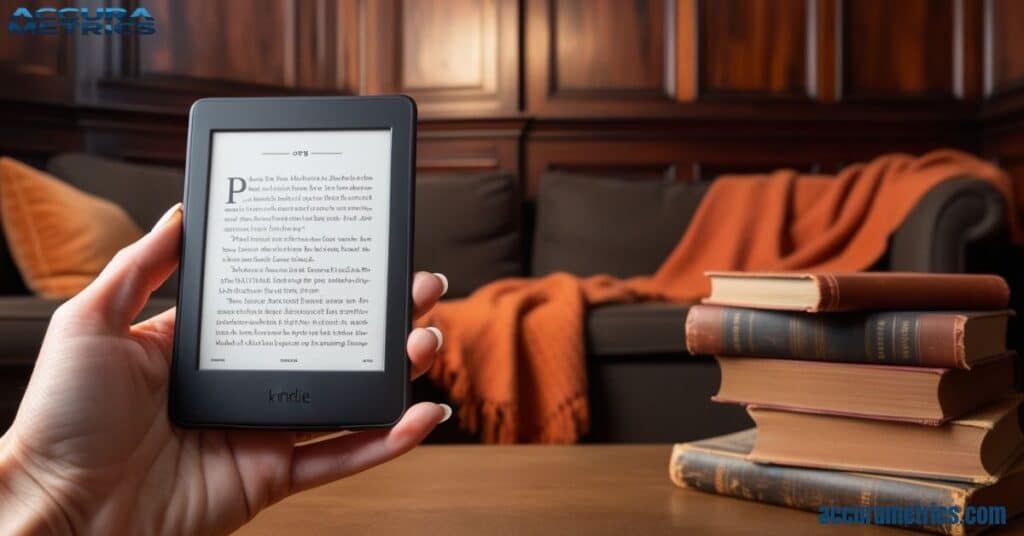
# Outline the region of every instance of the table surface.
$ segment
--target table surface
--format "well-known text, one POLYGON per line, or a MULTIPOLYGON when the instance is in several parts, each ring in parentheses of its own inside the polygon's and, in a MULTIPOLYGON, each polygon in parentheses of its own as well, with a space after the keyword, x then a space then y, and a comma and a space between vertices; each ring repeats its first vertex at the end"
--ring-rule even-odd
MULTIPOLYGON (((825 533, 834 534, 907 535, 911 532, 885 527, 824 527, 818 524, 816 514, 712 495, 673 486, 667 474, 670 445, 576 446, 426 446, 366 473, 291 497, 265 511, 238 533, 244 535, 279 534, 410 534, 435 533, 452 535, 507 534, 679 534, 687 532, 740 535, 825 533)), ((1024 524, 1019 521, 989 534, 1024 533, 1024 524)))

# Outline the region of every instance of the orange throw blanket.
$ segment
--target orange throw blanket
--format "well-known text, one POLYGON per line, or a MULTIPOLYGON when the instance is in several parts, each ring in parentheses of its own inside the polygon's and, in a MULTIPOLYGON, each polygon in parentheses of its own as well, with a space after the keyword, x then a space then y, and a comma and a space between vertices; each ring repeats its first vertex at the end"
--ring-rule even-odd
MULTIPOLYGON (((467 298, 440 303, 420 324, 439 326, 446 340, 429 375, 459 405, 459 418, 464 428, 481 434, 484 441, 502 443, 523 442, 574 443, 589 428, 585 366, 584 323, 586 308, 604 304, 643 301, 695 302, 709 292, 709 283, 702 273, 708 270, 809 270, 862 271, 874 264, 885 252, 888 239, 919 199, 938 183, 964 174, 990 182, 1012 203, 1011 181, 999 168, 964 153, 942 149, 917 158, 901 154, 882 156, 866 164, 851 165, 835 177, 802 175, 786 169, 763 176, 719 177, 708 191, 681 241, 654 275, 621 280, 605 275, 580 278, 562 272, 537 279, 519 278, 499 280, 482 287, 467 298)), ((1022 236, 1012 205, 1009 210, 1013 239, 1020 241, 1022 236)))

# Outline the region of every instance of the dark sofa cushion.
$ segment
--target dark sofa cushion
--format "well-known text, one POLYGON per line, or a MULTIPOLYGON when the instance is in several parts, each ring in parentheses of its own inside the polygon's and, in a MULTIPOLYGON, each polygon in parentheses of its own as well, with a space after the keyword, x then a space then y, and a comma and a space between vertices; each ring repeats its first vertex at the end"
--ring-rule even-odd
POLYGON ((140 227, 148 229, 175 203, 183 199, 184 170, 168 167, 135 164, 82 153, 67 153, 56 156, 49 161, 46 170, 72 185, 84 191, 107 199, 124 208, 140 227))
MULTIPOLYGON (((63 300, 51 300, 30 296, 0 296, 0 342, 0 362, 10 362, 14 360, 34 359, 39 352, 39 348, 46 331, 50 317, 63 300)), ((137 318, 141 320, 157 314, 174 306, 174 298, 153 297, 137 318)))
POLYGON ((653 273, 680 240, 709 183, 676 183, 622 180, 561 173, 554 173, 544 176, 539 193, 532 267, 534 276, 563 271, 579 275, 607 274, 623 277, 653 273))
POLYGON ((424 173, 418 175, 416 185, 414 269, 445 273, 449 280, 448 297, 462 297, 481 285, 499 278, 522 275, 520 220, 519 214, 521 203, 515 176, 505 171, 471 174, 446 174, 424 173))
POLYGON ((684 327, 689 305, 660 303, 642 303, 609 305, 593 308, 588 313, 586 325, 588 354, 594 356, 612 356, 627 355, 638 356, 654 354, 686 354, 684 327))

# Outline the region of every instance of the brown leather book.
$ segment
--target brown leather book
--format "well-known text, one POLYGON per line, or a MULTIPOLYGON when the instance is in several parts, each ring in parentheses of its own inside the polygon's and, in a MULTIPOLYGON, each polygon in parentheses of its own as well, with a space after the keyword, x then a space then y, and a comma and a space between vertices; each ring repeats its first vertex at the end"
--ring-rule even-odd
POLYGON ((995 482, 1024 445, 1018 412, 1022 396, 1014 394, 958 419, 937 427, 858 418, 783 411, 753 406, 747 408, 758 429, 757 439, 748 459, 761 463, 857 471, 983 483, 995 482))
POLYGON ((1014 386, 1014 354, 1005 355, 976 366, 970 372, 957 369, 838 363, 738 357, 717 357, 721 371, 721 384, 714 401, 776 408, 786 410, 907 421, 930 425, 936 425, 959 416, 1010 393, 1014 386))
MULTIPOLYGON (((755 428, 743 431, 693 442, 675 445, 670 458, 669 471, 672 481, 679 486, 731 497, 814 512, 828 507, 857 506, 890 508, 917 507, 931 505, 958 507, 961 514, 970 506, 1005 506, 1007 520, 1024 511, 1024 460, 1019 460, 994 484, 984 485, 927 479, 899 477, 873 474, 760 464, 747 460, 756 439, 755 428)), ((935 533, 959 536, 985 530, 985 525, 946 524, 915 525, 910 527, 935 533)))
POLYGON ((711 294, 702 303, 745 307, 816 312, 840 312, 844 311, 940 309, 982 310, 1006 309, 1009 301, 1009 287, 1001 277, 994 275, 908 273, 892 272, 857 272, 847 273, 831 272, 809 273, 739 272, 713 272, 705 272, 711 281, 711 294))
POLYGON ((688 312, 685 327, 687 349, 692 354, 700 354, 864 363, 970 369, 975 364, 1006 353, 1006 328, 1011 311, 926 311, 817 314, 727 307, 712 305, 694 305, 688 312))

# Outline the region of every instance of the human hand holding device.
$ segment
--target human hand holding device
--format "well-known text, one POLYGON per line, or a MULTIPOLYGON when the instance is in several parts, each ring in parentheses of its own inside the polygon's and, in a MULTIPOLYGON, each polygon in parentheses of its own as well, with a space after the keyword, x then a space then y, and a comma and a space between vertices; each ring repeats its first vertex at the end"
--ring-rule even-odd
MULTIPOLYGON (((293 493, 357 473, 409 451, 452 412, 447 406, 427 402, 412 406, 394 427, 360 432, 297 446, 308 434, 285 431, 182 429, 170 424, 167 409, 169 374, 175 317, 173 309, 132 326, 151 293, 172 274, 179 260, 182 216, 180 207, 174 207, 149 234, 120 252, 92 284, 57 310, 50 324, 33 375, 14 424, 0 439, 0 533, 167 534, 226 533, 240 526, 261 510, 293 493)), ((413 378, 427 370, 440 343, 439 333, 420 328, 408 335, 407 349, 413 378)), ((429 310, 443 293, 446 283, 438 276, 419 272, 413 279, 412 292, 415 316, 429 310)))

